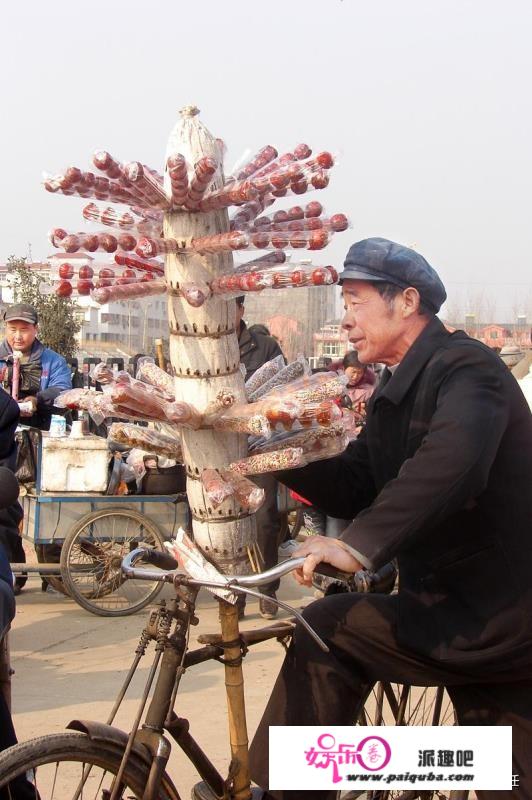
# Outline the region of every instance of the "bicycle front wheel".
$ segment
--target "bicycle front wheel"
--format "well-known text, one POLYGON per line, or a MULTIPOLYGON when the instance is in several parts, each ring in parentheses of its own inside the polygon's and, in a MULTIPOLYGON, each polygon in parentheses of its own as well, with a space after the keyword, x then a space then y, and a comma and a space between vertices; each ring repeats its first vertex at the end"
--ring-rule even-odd
POLYGON ((131 509, 115 507, 94 512, 82 518, 66 537, 61 551, 61 573, 66 589, 75 601, 89 612, 102 616, 125 616, 140 610, 153 601, 162 588, 162 583, 151 581, 125 580, 121 571, 122 558, 138 547, 163 550, 163 538, 158 528, 143 515, 131 509))
MULTIPOLYGON (((108 797, 110 788, 119 768, 122 752, 120 746, 109 742, 94 742, 85 734, 71 732, 40 737, 11 747, 0 755, 0 795, 11 800, 17 800, 22 797, 26 800, 73 800, 86 797, 99 798, 108 797)), ((150 767, 136 754, 132 752, 123 775, 118 798, 142 798, 150 767)), ((179 800, 179 796, 168 776, 164 774, 157 800, 179 800)))

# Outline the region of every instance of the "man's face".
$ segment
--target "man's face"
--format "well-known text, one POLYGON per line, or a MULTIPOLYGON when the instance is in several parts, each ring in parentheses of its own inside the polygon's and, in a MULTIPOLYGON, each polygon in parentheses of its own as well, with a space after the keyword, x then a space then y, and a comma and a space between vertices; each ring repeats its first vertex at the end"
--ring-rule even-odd
POLYGON ((37 326, 28 322, 20 320, 11 320, 6 323, 6 338, 8 343, 13 350, 19 350, 26 354, 30 353, 33 343, 37 336, 37 326))
POLYGON ((380 296, 378 292, 370 282, 346 279, 342 287, 345 313, 342 323, 343 329, 347 331, 349 340, 354 346, 360 360, 364 365, 379 361, 391 366, 399 362, 401 355, 396 346, 405 331, 405 321, 399 309, 402 302, 402 294, 398 295, 391 304, 380 296))

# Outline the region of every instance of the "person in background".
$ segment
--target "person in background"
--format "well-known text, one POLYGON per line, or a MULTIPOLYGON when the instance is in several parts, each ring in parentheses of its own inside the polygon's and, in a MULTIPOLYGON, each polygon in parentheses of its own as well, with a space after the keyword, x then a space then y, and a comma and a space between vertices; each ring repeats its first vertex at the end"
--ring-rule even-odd
MULTIPOLYGON (((269 569, 278 563, 278 550, 281 522, 277 504, 277 482, 273 476, 269 474, 254 476, 253 481, 265 491, 265 501, 256 514, 257 530, 257 544, 262 557, 264 569, 269 569)), ((240 358, 246 369, 246 381, 265 363, 282 354, 281 348, 275 339, 256 330, 248 329, 243 319, 244 313, 244 295, 236 298, 236 330, 239 344, 240 358)), ((278 608, 274 602, 260 599, 259 606, 261 616, 266 619, 272 619, 276 616, 278 608)), ((263 594, 275 597, 279 584, 278 580, 261 589, 263 594)), ((245 597, 239 599, 239 618, 244 617, 245 597)))
POLYGON ((356 351, 352 350, 347 352, 344 356, 342 363, 344 373, 348 380, 346 388, 346 392, 350 399, 354 411, 365 417, 365 407, 376 387, 376 378, 372 369, 362 364, 359 360, 356 351))
MULTIPOLYGON (((14 618, 16 608, 13 588, 13 576, 9 563, 13 555, 9 538, 19 539, 16 526, 12 537, 6 536, 5 519, 5 512, 15 507, 18 494, 18 483, 12 471, 14 460, 12 454, 15 449, 14 433, 19 415, 18 404, 0 389, 0 466, 0 520, 0 645, 7 634, 14 618)), ((9 691, 5 692, 3 683, 0 687, 0 752, 18 743, 11 714, 9 700, 9 691)), ((0 790, 0 800, 35 800, 38 794, 26 775, 14 779, 9 785, 0 790)), ((9 660, 1 665, 4 670, 9 664, 9 660)))
MULTIPOLYGON (((18 404, 8 395, 6 391, 0 388, 0 467, 8 468, 13 474, 16 468, 17 454, 17 445, 15 439, 15 433, 19 420, 20 414, 18 404)), ((25 556, 19 531, 19 525, 23 516, 22 509, 18 501, 6 507, 0 507, 0 545, 10 562, 25 562, 25 556)))
MULTIPOLYGON (((38 331, 38 314, 33 306, 23 303, 17 303, 8 308, 4 314, 5 328, 5 339, 0 345, 0 372, 4 389, 11 395, 13 390, 13 351, 21 352, 19 386, 16 399, 19 405, 21 420, 23 424, 45 431, 49 430, 54 407, 54 400, 62 391, 72 388, 71 369, 63 357, 49 348, 44 347, 37 337, 38 331)), ((14 560, 20 562, 26 561, 20 537, 14 560)), ((16 578, 15 593, 20 592, 26 581, 24 575, 16 578)), ((59 561, 60 545, 49 545, 50 551, 49 560, 53 560, 51 553, 56 550, 55 556, 59 561)), ((43 577, 42 584, 43 592, 48 590, 48 581, 43 577)), ((27 448, 33 447, 28 435, 25 431, 26 443, 27 448)))
POLYGON ((24 424, 44 430, 49 430, 54 401, 62 391, 72 388, 70 368, 62 356, 42 344, 37 337, 38 331, 38 314, 33 306, 23 303, 13 305, 4 312, 5 330, 5 339, 0 345, 0 370, 4 389, 12 393, 13 365, 13 351, 21 351, 20 380, 17 401, 22 404, 21 416, 24 424))
MULTIPOLYGON (((256 334, 268 336, 272 336, 272 335, 269 329, 266 325, 258 323, 251 326, 247 329, 252 336, 256 334)), ((274 338, 276 337, 271 337, 274 338)))

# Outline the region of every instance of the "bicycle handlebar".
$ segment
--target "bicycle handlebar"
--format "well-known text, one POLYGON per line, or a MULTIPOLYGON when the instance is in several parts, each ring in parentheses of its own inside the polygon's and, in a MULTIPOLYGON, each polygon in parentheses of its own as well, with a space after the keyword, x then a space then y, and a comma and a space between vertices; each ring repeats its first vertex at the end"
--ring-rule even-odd
MULTIPOLYGON (((122 573, 128 578, 172 582, 179 568, 178 562, 169 554, 151 549, 137 548, 123 558, 122 565, 122 573), (141 560, 146 561, 152 565, 160 568, 164 572, 155 572, 143 569, 135 569, 135 564, 141 560)), ((302 565, 305 559, 302 557, 289 559, 264 572, 247 575, 239 575, 221 576, 224 580, 215 583, 217 588, 223 587, 234 588, 243 587, 248 588, 266 585, 296 569, 302 565)), ((192 585, 202 585, 209 586, 214 585, 212 581, 205 581, 189 578, 183 573, 183 578, 192 585)))
MULTIPOLYGON (((129 578, 173 582, 175 573, 179 568, 178 562, 167 552, 148 549, 138 548, 123 558, 122 569, 124 575, 129 578), (172 575, 146 570, 135 570, 134 565, 141 560, 146 561, 152 565, 166 571, 171 571, 172 575)), ((387 564, 377 572, 372 572, 364 570, 351 574, 343 573, 323 561, 314 569, 317 573, 346 582, 352 590, 361 593, 386 591, 394 581, 396 576, 396 570, 393 564, 387 564)), ((226 578, 234 587, 238 586, 247 588, 266 585, 300 567, 304 563, 305 557, 298 557, 289 559, 261 573, 255 573, 251 575, 231 575, 226 578)))
MULTIPOLYGON (((270 583, 273 578, 282 576, 295 569, 303 563, 305 558, 291 559, 265 572, 252 575, 246 575, 220 576, 224 580, 216 581, 195 579, 177 571, 177 562, 168 554, 150 549, 137 548, 123 558, 122 565, 122 572, 125 577, 130 578, 177 583, 190 586, 204 587, 210 589, 220 589, 231 592, 239 592, 260 598, 264 596, 247 587, 252 586, 257 586, 270 583), (167 568, 172 562, 173 568, 162 572, 155 572, 151 570, 135 569, 135 564, 142 559, 149 561, 154 565, 160 566, 164 564, 167 568)), ((328 647, 298 611, 279 599, 275 599, 276 604, 295 616, 324 652, 329 653, 328 647)))

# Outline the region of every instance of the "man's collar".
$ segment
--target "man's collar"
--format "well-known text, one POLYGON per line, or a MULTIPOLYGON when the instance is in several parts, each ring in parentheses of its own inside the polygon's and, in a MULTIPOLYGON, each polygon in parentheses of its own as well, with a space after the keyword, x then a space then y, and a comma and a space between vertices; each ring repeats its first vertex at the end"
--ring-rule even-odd
MULTIPOLYGON (((26 355, 31 360, 42 355, 42 353, 45 348, 41 341, 37 337, 33 343, 30 352, 26 355)), ((8 343, 6 338, 0 344, 0 358, 4 358, 8 357, 12 355, 12 349, 8 343)))
POLYGON ((438 347, 443 343, 449 334, 439 319, 435 317, 427 325, 409 349, 404 357, 392 374, 386 369, 385 383, 377 394, 376 399, 382 397, 397 405, 401 402, 420 372, 424 367, 438 347))

